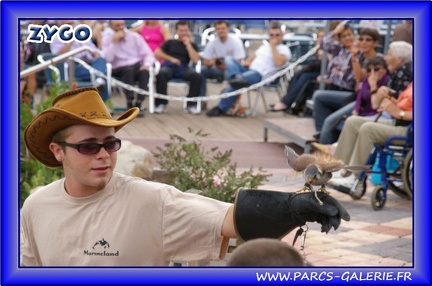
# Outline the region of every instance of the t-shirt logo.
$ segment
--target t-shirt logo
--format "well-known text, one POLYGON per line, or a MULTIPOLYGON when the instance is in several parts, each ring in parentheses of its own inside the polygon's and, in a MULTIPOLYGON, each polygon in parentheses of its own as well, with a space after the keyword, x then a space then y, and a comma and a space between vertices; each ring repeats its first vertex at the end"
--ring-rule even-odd
POLYGON ((110 248, 110 244, 103 238, 102 239, 97 241, 92 247, 93 250, 84 250, 83 255, 90 256, 119 256, 119 251, 114 250, 114 252, 110 252, 107 250, 106 249, 110 248))
POLYGON ((96 242, 92 248, 95 249, 95 247, 99 245, 100 246, 104 248, 105 249, 110 247, 109 243, 102 238, 102 239, 96 242))

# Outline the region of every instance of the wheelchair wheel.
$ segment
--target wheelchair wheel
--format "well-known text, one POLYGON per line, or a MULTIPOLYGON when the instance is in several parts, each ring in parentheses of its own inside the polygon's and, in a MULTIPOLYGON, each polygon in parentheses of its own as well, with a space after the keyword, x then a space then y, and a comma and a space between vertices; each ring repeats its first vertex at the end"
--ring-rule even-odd
POLYGON ((396 183, 388 181, 389 190, 390 188, 394 193, 400 197, 405 199, 409 199, 410 197, 405 190, 404 184, 402 182, 398 183, 396 183))
POLYGON ((375 187, 372 193, 371 200, 372 206, 374 210, 381 210, 384 206, 386 202, 386 196, 384 188, 382 186, 379 186, 375 187))
POLYGON ((364 195, 366 193, 367 183, 367 176, 365 175, 363 179, 360 179, 355 188, 355 192, 350 192, 350 195, 352 199, 357 200, 361 199, 364 195))
POLYGON ((401 163, 400 167, 396 172, 387 174, 388 177, 393 177, 397 179, 396 181, 388 180, 387 181, 389 189, 391 190, 397 195, 402 198, 406 199, 410 199, 412 197, 411 196, 408 191, 406 191, 403 181, 403 175, 404 165, 405 164, 401 163))
POLYGON ((404 167, 402 173, 402 177, 404 188, 408 195, 411 200, 412 198, 412 181, 413 169, 412 171, 413 166, 412 153, 412 149, 410 149, 406 156, 405 160, 404 161, 404 167))

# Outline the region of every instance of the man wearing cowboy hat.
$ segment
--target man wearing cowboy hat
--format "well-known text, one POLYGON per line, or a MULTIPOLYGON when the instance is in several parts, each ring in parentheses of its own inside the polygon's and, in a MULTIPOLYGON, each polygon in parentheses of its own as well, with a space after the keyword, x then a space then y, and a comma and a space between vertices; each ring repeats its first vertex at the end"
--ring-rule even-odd
POLYGON ((65 177, 44 187, 28 197, 21 211, 21 266, 164 266, 174 260, 187 261, 223 258, 226 252, 228 239, 237 237, 247 240, 259 237, 281 238, 296 227, 304 225, 308 221, 321 223, 323 232, 327 232, 332 228, 337 229, 342 219, 349 220, 349 214, 335 199, 321 192, 316 195, 324 202, 321 206, 312 193, 293 193, 259 190, 239 190, 234 205, 194 194, 184 193, 171 186, 113 172, 117 157, 116 152, 121 148, 121 140, 115 137, 115 133, 138 115, 139 109, 135 107, 128 110, 117 119, 113 119, 95 88, 81 88, 61 94, 53 101, 53 106, 38 115, 25 130, 25 143, 29 151, 37 160, 50 167, 63 167, 65 177))

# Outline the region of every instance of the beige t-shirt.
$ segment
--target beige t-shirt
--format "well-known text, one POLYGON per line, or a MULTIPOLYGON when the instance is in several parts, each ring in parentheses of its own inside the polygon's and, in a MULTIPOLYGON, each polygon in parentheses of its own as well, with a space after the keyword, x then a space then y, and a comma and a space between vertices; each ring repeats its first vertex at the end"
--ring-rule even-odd
POLYGON ((84 198, 74 198, 69 196, 64 189, 64 178, 54 182, 37 191, 25 201, 21 214, 21 264, 28 266, 83 266, 87 265, 126 266, 166 266, 172 261, 185 261, 211 259, 219 259, 222 241, 221 232, 223 222, 230 204, 197 195, 182 192, 171 186, 115 173, 106 188, 91 196, 84 198))

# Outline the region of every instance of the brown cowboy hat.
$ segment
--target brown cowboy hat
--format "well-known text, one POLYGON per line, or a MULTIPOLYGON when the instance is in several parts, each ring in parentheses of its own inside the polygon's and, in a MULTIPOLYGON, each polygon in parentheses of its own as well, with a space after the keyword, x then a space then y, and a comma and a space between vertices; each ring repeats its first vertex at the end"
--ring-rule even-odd
POLYGON ((130 109, 125 112, 116 120, 114 120, 100 96, 96 88, 90 87, 76 89, 60 94, 53 101, 52 106, 41 113, 33 120, 25 130, 24 137, 26 146, 31 154, 38 160, 49 167, 58 167, 62 165, 55 157, 49 148, 53 135, 57 132, 70 126, 80 124, 88 124, 106 127, 114 127, 116 132, 126 124, 133 120, 139 113, 139 109, 135 107, 130 109))

